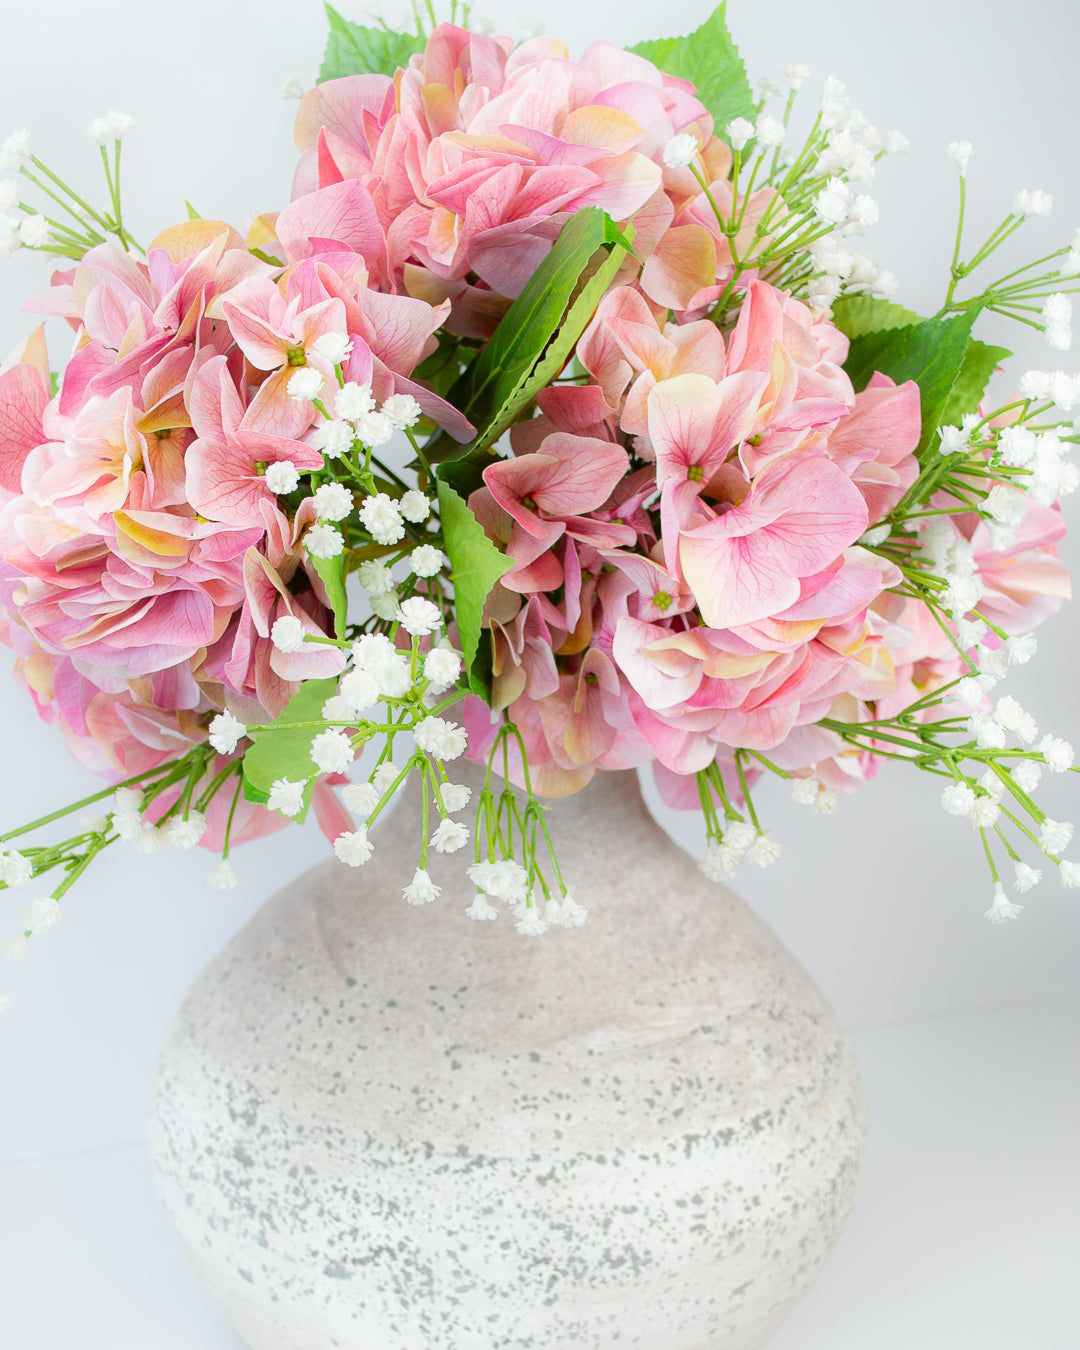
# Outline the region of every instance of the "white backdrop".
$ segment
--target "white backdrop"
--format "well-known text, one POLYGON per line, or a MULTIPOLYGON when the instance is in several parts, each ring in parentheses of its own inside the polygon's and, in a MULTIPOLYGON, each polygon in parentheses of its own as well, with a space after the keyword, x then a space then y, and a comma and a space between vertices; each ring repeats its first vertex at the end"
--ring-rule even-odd
MULTIPOLYGON (((1027 227, 1032 257, 1067 241, 1080 221, 1080 184, 1072 154, 1077 13, 1071 0, 934 0, 815 0, 731 1, 728 17, 754 79, 795 61, 841 77, 872 122, 910 135, 912 155, 883 164, 875 191, 883 216, 868 245, 900 279, 902 303, 928 313, 940 303, 954 228, 955 171, 943 156, 946 141, 967 138, 977 145, 969 180, 973 224, 996 225, 1019 186, 1054 192, 1054 217, 1027 227)), ((326 28, 317 0, 187 0, 181 10, 160 0, 53 0, 9 15, 0 56, 0 138, 16 127, 30 127, 38 153, 81 183, 96 182, 96 150, 81 131, 88 118, 116 106, 139 123, 124 147, 127 213, 143 237, 185 215, 185 197, 204 215, 234 220, 285 204, 294 161, 290 132, 295 106, 277 94, 288 75, 314 81, 326 28)), ((786 852, 774 870, 740 876, 739 887, 811 970, 850 1027, 1070 990, 1080 944, 1080 899, 1050 883, 1031 893, 1020 921, 999 929, 982 922, 990 890, 975 833, 939 810, 933 783, 898 765, 827 821, 799 811, 774 789, 766 810, 786 852)), ((321 835, 291 830, 236 854, 245 887, 223 896, 203 885, 211 860, 201 852, 145 858, 116 847, 66 899, 64 925, 34 946, 26 965, 0 969, 0 989, 17 999, 0 1024, 0 1159, 137 1139, 155 1051, 169 1018, 196 972, 275 887, 325 854, 321 835)), ((0 830, 96 788, 19 690, 0 683, 0 830)), ((1068 610, 1042 632, 1040 658, 1011 677, 1011 690, 1045 727, 1080 744, 1077 618, 1068 610)), ((621 42, 693 29, 707 12, 703 0, 596 5, 546 0, 545 25, 577 51, 597 35, 621 42)), ((0 351, 8 351, 34 321, 17 307, 47 283, 44 260, 28 255, 0 262, 0 351)), ((1021 352, 1017 370, 1078 365, 1011 326, 987 325, 981 334, 1021 352)), ((1043 804, 1058 818, 1080 816, 1080 784, 1070 776, 1050 782, 1043 804)), ((501 31, 515 33, 536 10, 515 0, 491 3, 501 31)), ((0 931, 12 932, 22 899, 0 893, 0 931)), ((691 822, 664 816, 677 838, 697 847, 691 822)))

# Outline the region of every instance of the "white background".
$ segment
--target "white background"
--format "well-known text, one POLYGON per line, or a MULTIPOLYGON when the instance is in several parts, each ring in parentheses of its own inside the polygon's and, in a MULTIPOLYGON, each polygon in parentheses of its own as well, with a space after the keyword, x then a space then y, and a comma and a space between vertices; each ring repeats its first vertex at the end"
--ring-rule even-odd
MULTIPOLYGON (((1074 152, 1077 10, 1071 0, 903 0, 887 5, 857 0, 731 0, 728 18, 754 79, 795 61, 846 79, 855 101, 878 126, 908 133, 913 153, 882 164, 875 190, 883 217, 867 244, 901 281, 899 301, 924 313, 938 308, 951 252, 957 188, 944 143, 965 137, 977 145, 969 176, 972 227, 996 225, 1020 186, 1054 192, 1054 217, 1028 225, 1022 251, 1036 256, 1070 240, 1080 221, 1080 185, 1074 152)), ((88 118, 116 106, 138 121, 124 148, 127 215, 143 239, 185 215, 185 197, 203 214, 236 221, 286 203, 294 160, 290 127, 296 104, 282 102, 277 91, 290 74, 314 81, 326 28, 316 0, 189 0, 181 7, 158 0, 53 0, 8 14, 0 57, 0 131, 29 126, 37 153, 80 185, 97 183, 96 148, 81 133, 88 118)), ((827 821, 792 807, 779 787, 765 796, 768 819, 786 852, 771 872, 740 875, 738 886, 808 967, 851 1029, 950 1011, 1065 994, 1074 989, 1080 934, 1080 900, 1050 880, 1028 895, 1021 919, 1000 929, 982 922, 991 892, 975 833, 939 810, 935 782, 897 765, 827 821)), ((0 1024, 0 1158, 11 1160, 138 1140, 156 1045, 192 977, 273 889, 324 855, 321 835, 291 830, 236 854, 245 887, 223 896, 203 884, 213 860, 201 852, 145 858, 116 849, 67 897, 65 924, 34 946, 26 965, 0 969, 0 989, 17 1000, 0 1024)), ((69 759, 57 734, 38 723, 26 695, 0 683, 0 830, 99 786, 69 759)), ((1039 658, 1010 677, 1010 689, 1046 728, 1079 744, 1077 621, 1068 609, 1041 632, 1039 658)), ((691 30, 707 12, 700 0, 602 5, 546 0, 543 21, 576 52, 600 33, 617 43, 691 30)), ((48 266, 38 255, 0 261, 0 351, 8 351, 35 321, 17 306, 47 284, 48 266)), ((1037 335, 990 322, 979 335, 1020 352, 1015 368, 1077 369, 1077 354, 1050 353, 1037 335)), ((1052 816, 1080 818, 1080 785, 1072 775, 1050 781, 1042 800, 1052 816)), ((507 0, 492 9, 502 31, 515 33, 534 7, 507 0)), ((0 933, 14 932, 23 898, 0 895, 0 933)), ((673 823, 677 838, 694 843, 691 821, 673 823)), ((67 354, 63 334, 52 348, 54 366, 67 354)))

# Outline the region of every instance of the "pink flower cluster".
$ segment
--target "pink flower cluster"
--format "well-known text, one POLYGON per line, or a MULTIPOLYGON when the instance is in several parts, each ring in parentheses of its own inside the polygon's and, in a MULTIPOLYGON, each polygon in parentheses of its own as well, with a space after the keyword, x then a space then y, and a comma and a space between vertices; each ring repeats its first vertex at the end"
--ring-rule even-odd
MULTIPOLYGON (((691 169, 663 165, 663 148, 679 132, 695 136, 714 200, 731 203, 731 151, 713 132, 713 119, 688 82, 665 74, 646 59, 603 42, 594 43, 576 63, 558 40, 540 36, 515 47, 509 38, 487 37, 443 24, 395 79, 373 73, 328 81, 305 94, 296 125, 299 164, 290 219, 276 227, 284 240, 299 221, 303 233, 339 240, 366 253, 376 285, 436 302, 451 300, 450 332, 486 337, 541 262, 568 217, 584 206, 600 206, 619 222, 634 217, 636 255, 646 262, 640 285, 655 302, 683 312, 715 301, 732 270, 731 244, 691 169)), ((743 215, 736 246, 744 256, 773 191, 754 193, 743 215)))
MULTIPOLYGON (((430 347, 446 308, 369 291, 364 258, 339 246, 327 253, 300 246, 287 274, 252 255, 239 235, 221 222, 193 221, 159 235, 142 264, 112 245, 98 246, 29 308, 65 318, 76 331, 75 351, 54 397, 41 328, 0 369, 0 636, 16 649, 19 671, 44 718, 61 726, 80 761, 117 781, 161 764, 206 739, 209 717, 227 706, 246 724, 265 722, 278 713, 304 679, 338 674, 344 662, 337 648, 315 645, 285 653, 269 639, 276 618, 293 614, 315 635, 333 632, 325 589, 303 546, 305 530, 316 521, 311 496, 294 512, 268 488, 265 467, 286 460, 301 471, 321 468, 316 429, 322 419, 311 400, 288 397, 285 385, 300 365, 321 373, 331 405, 337 376, 316 345, 327 334, 352 343, 344 377, 370 387, 380 401, 399 391, 415 394, 453 429, 464 421, 408 377, 430 347)), ((234 826, 234 838, 279 827, 283 818, 244 805, 234 826)), ((220 848, 220 832, 212 818, 207 843, 220 848)), ((214 799, 227 812, 231 793, 214 799)))
MULTIPOLYGON (((490 603, 495 708, 507 707, 525 735, 533 780, 552 796, 575 791, 599 768, 623 768, 655 760, 662 790, 676 804, 697 804, 694 774, 716 760, 723 769, 738 746, 760 752, 786 771, 813 771, 830 786, 848 787, 874 770, 869 756, 845 754, 839 736, 813 724, 830 714, 861 721, 867 701, 895 712, 960 670, 956 650, 924 605, 889 593, 902 580, 898 567, 858 544, 863 533, 893 509, 918 474, 919 388, 877 376, 857 395, 842 368, 849 344, 834 325, 760 279, 747 286, 738 322, 727 340, 708 319, 662 326, 646 297, 629 285, 608 292, 577 350, 591 382, 553 387, 540 397, 541 415, 513 429, 514 458, 490 466, 469 504, 489 534, 516 562, 490 603), (631 438, 632 456, 617 440, 631 438)), ((1063 568, 1047 554, 1061 530, 1057 513, 1028 502, 1021 536, 1007 556, 990 552, 985 525, 960 517, 946 527, 969 543, 987 592, 988 615, 1011 630, 1028 628, 1063 589, 1063 568)), ((481 755, 491 735, 487 710, 475 700, 469 710, 473 754, 481 755)))

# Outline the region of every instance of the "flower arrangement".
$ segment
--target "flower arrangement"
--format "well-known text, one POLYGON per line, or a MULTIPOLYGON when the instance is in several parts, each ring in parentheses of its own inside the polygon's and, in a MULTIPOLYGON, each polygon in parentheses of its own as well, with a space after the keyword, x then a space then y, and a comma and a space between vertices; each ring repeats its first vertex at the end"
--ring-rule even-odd
POLYGON ((75 346, 62 375, 53 375, 41 326, 0 367, 0 632, 37 710, 109 784, 93 797, 0 836, 0 878, 12 890, 57 871, 50 895, 31 901, 2 953, 15 960, 60 917, 62 896, 102 850, 121 839, 144 851, 200 845, 219 855, 210 884, 234 887, 233 847, 314 812, 341 862, 358 868, 372 855, 369 829, 407 778, 419 781, 423 829, 407 902, 436 901, 429 854, 463 852, 477 893, 467 915, 494 920, 502 905, 525 936, 586 919, 560 874, 542 800, 582 790, 597 771, 649 765, 666 802, 703 811, 709 841, 701 868, 716 880, 780 854, 761 818, 763 777, 786 779, 795 800, 827 813, 893 757, 935 776, 944 809, 973 823, 991 871, 995 923, 1020 912, 1008 895, 1036 884, 1042 854, 1067 888, 1080 884, 1080 865, 1064 859, 1073 827, 1047 818, 1033 798, 1042 771, 1072 771, 1074 754, 998 686, 1037 649, 1031 631, 1068 596, 1059 501, 1080 483, 1070 451, 1080 381, 1063 373, 1024 373, 999 407, 986 387, 1009 353, 972 336, 984 309, 1042 329, 1052 350, 1067 350, 1080 239, 980 287, 969 282, 1013 233, 1051 209, 1046 192, 1021 190, 1001 225, 971 252, 963 239, 970 145, 951 144, 961 191, 955 251, 941 310, 926 319, 894 303, 896 283, 857 243, 878 212, 869 190, 883 158, 906 151, 905 137, 873 128, 831 76, 799 134, 808 70, 793 66, 755 98, 719 9, 695 34, 619 49, 597 42, 576 62, 556 39, 492 37, 456 5, 407 32, 351 24, 335 12, 320 84, 300 94, 292 201, 238 229, 194 214, 140 246, 121 212, 119 158, 131 119, 111 112, 87 128, 101 148, 109 206, 100 210, 58 178, 17 131, 2 146, 0 249, 32 248, 67 260, 29 309, 71 325, 75 346), (74 813, 79 831, 57 843, 21 846, 23 836, 74 813), (476 800, 447 768, 464 755, 487 768, 476 800))

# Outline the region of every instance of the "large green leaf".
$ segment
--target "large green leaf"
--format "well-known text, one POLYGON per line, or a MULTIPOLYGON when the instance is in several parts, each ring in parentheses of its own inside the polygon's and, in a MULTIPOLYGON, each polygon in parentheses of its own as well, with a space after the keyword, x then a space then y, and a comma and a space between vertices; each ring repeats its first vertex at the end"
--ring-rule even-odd
POLYGON ((316 570, 323 581, 334 617, 335 635, 340 641, 346 637, 347 602, 345 586, 345 559, 347 555, 343 552, 331 558, 311 558, 316 570))
MULTIPOLYGON (((493 443, 533 397, 562 367, 624 256, 626 239, 601 209, 592 206, 576 213, 563 227, 553 247, 504 316, 490 339, 446 397, 479 429, 473 447, 482 448, 493 443), (610 251, 606 257, 596 257, 606 246, 610 251)), ((443 435, 424 448, 429 461, 460 455, 460 447, 443 435)))
MULTIPOLYGON (((336 692, 337 679, 306 680, 272 724, 262 731, 254 734, 253 742, 243 757, 245 797, 249 800, 265 803, 275 780, 284 778, 294 782, 308 779, 316 774, 316 767, 310 756, 311 741, 316 732, 314 728, 293 730, 275 729, 293 723, 320 720, 323 703, 336 692)), ((305 794, 303 811, 297 818, 302 821, 306 815, 311 795, 311 784, 305 794)))
POLYGON ((359 74, 376 73, 392 76, 398 68, 407 66, 409 57, 423 48, 423 41, 414 34, 401 34, 380 28, 369 28, 347 21, 327 3, 326 11, 330 29, 318 82, 359 74))
POLYGON ((745 68, 726 25, 726 2, 720 4, 710 17, 694 32, 686 36, 643 41, 628 49, 651 61, 663 71, 692 82, 701 100, 714 116, 716 134, 722 135, 727 124, 736 117, 754 118, 755 102, 745 68))
POLYGON ((897 328, 864 334, 853 339, 845 368, 856 390, 862 390, 876 371, 888 375, 897 383, 913 380, 919 385, 922 431, 919 449, 920 456, 937 436, 948 403, 965 361, 974 314, 969 311, 946 319, 930 319, 897 328))
POLYGON ((1013 354, 1008 350, 971 339, 968 345, 960 372, 955 382, 942 416, 942 425, 958 425, 965 414, 976 412, 991 376, 996 367, 1013 354))
POLYGON ((834 324, 850 339, 869 333, 904 327, 920 322, 920 316, 914 312, 892 303, 888 300, 863 294, 849 294, 837 299, 832 306, 834 324))
POLYGON ((485 602, 496 583, 515 564, 492 544, 466 503, 450 485, 440 477, 438 491, 444 547, 450 562, 455 594, 455 610, 470 687, 487 700, 490 694, 490 676, 485 663, 486 652, 481 649, 482 619, 485 602))

